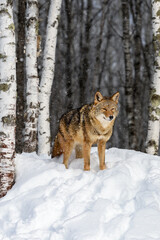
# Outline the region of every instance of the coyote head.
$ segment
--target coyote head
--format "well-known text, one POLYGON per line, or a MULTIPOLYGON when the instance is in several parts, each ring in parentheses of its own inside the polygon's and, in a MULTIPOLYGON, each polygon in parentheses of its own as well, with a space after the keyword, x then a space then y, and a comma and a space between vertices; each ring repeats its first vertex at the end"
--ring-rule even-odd
POLYGON ((113 123, 118 114, 118 106, 119 92, 115 93, 112 97, 104 97, 100 92, 96 92, 94 101, 93 110, 94 115, 98 121, 102 124, 103 127, 107 127, 112 121, 113 123))

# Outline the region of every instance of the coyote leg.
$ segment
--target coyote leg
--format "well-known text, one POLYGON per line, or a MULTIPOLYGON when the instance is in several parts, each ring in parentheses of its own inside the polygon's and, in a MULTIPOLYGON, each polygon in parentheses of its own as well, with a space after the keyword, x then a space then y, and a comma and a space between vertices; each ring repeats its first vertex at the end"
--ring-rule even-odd
POLYGON ((90 169, 90 157, 91 145, 90 145, 86 143, 84 143, 83 148, 84 163, 84 170, 89 171, 90 169))
POLYGON ((76 154, 76 158, 83 158, 82 145, 78 144, 78 146, 77 144, 75 148, 76 154))
POLYGON ((106 169, 105 160, 105 152, 106 142, 105 142, 101 140, 98 142, 98 150, 99 160, 100 166, 100 170, 102 170, 106 169))
POLYGON ((61 139, 62 138, 58 136, 60 135, 58 134, 55 139, 55 140, 52 152, 52 158, 58 156, 60 156, 63 152, 63 150, 62 150, 60 142, 62 142, 61 139))
POLYGON ((68 169, 68 161, 70 156, 73 149, 74 142, 72 141, 67 142, 69 143, 65 143, 64 147, 63 162, 64 166, 65 164, 66 169, 68 169))

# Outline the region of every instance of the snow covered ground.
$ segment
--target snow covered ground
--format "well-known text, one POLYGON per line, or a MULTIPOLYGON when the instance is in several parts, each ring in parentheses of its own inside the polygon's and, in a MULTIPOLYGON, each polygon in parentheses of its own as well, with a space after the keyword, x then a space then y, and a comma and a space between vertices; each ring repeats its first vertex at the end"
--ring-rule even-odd
POLYGON ((67 171, 62 163, 62 157, 59 159, 50 159, 40 158, 35 154, 22 154, 17 156, 16 163, 17 178, 14 186, 3 199, 0 200, 0 240, 160 240, 160 158, 142 153, 128 150, 122 150, 114 148, 106 150, 106 160, 108 169, 103 171, 99 171, 97 149, 92 147, 91 160, 91 172, 83 172, 83 159, 74 160, 74 153, 67 171))

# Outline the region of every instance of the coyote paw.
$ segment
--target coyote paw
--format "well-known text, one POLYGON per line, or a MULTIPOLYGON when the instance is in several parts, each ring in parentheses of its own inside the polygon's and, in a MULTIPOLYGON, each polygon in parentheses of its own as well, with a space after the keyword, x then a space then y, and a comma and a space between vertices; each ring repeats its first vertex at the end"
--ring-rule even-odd
POLYGON ((68 165, 64 163, 62 164, 64 164, 66 169, 68 169, 68 165))
POLYGON ((90 171, 90 166, 86 165, 88 166, 84 166, 84 170, 86 171, 90 171))
POLYGON ((105 164, 101 166, 100 165, 100 170, 105 170, 107 168, 105 164))

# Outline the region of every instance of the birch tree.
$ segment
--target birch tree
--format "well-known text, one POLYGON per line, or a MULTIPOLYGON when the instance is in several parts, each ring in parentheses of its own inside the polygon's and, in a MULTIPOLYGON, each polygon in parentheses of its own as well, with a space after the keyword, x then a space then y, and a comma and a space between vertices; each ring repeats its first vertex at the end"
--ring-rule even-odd
POLYGON ((16 106, 16 64, 15 41, 15 29, 13 19, 13 11, 12 1, 1 0, 0 9, 0 197, 4 196, 7 192, 12 186, 14 182, 15 174, 14 162, 15 150, 15 128, 16 106))
POLYGON ((54 76, 55 60, 55 56, 57 37, 58 26, 61 7, 61 1, 63 0, 51 0, 49 12, 47 28, 45 46, 44 50, 43 65, 41 80, 40 84, 39 103, 40 108, 38 122, 38 154, 46 154, 50 155, 50 144, 51 140, 50 131, 50 114, 49 109, 50 101, 51 89, 53 81, 54 76))
POLYGON ((150 100, 149 115, 148 132, 147 141, 147 145, 146 149, 147 153, 156 155, 157 154, 158 154, 159 141, 160 123, 160 1, 156 0, 152 0, 152 19, 153 37, 154 55, 154 71, 153 78, 150 91, 150 100))
POLYGON ((25 121, 24 146, 24 151, 27 152, 31 152, 36 151, 37 145, 37 132, 38 110, 38 86, 39 82, 37 68, 37 46, 38 24, 38 1, 36 0, 27 0, 26 3, 27 3, 26 12, 26 66, 26 79, 27 83, 26 90, 26 100, 25 121))

